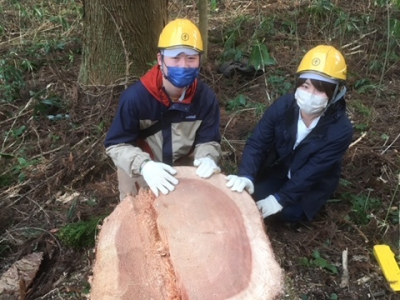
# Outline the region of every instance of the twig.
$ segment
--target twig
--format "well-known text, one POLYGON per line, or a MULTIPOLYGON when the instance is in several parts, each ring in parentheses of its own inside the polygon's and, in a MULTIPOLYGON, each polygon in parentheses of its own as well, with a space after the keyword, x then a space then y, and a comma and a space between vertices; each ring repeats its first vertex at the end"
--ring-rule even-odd
MULTIPOLYGON (((127 81, 125 76, 125 78, 119 78, 114 81, 114 84, 100 85, 102 84, 83 84, 79 82, 78 85, 81 87, 85 94, 95 97, 98 97, 104 95, 108 90, 108 88, 113 87, 126 86, 126 83, 123 81, 127 81), (101 92, 97 94, 88 92, 86 88, 97 88, 95 89, 103 88, 107 88, 106 92, 101 91, 101 92), (122 81, 121 83, 119 82, 122 81)), ((135 76, 133 75, 128 77, 128 82, 138 81, 140 78, 139 76, 135 76)))
MULTIPOLYGON (((76 148, 78 146, 82 144, 89 139, 93 137, 90 136, 87 136, 81 140, 77 143, 71 147, 71 150, 76 148)), ((98 142, 97 140, 96 144, 98 142)))
POLYGON ((355 145, 361 141, 367 134, 367 132, 364 132, 358 139, 349 145, 349 148, 353 147, 355 145))
MULTIPOLYGON (((52 293, 56 293, 57 292, 59 296, 60 294, 60 289, 58 288, 54 288, 56 289, 51 290, 47 293, 44 295, 35 299, 39 300, 48 299, 48 296, 52 294, 52 293)), ((60 281, 60 279, 65 279, 66 276, 64 275, 62 275, 58 281, 56 282, 60 281)), ((53 284, 54 287, 57 284, 53 284)), ((66 275, 66 272, 65 273, 66 275)))
POLYGON ((35 127, 36 126, 31 126, 32 129, 35 133, 37 137, 37 146, 40 151, 40 153, 43 153, 43 150, 40 144, 40 136, 35 127))
POLYGON ((395 143, 400 136, 400 132, 397 136, 389 146, 384 150, 379 154, 382 155, 395 143))
POLYGON ((14 121, 11 126, 10 130, 7 131, 5 138, 3 142, 1 152, 5 151, 4 150, 5 144, 10 134, 11 130, 14 126, 17 120, 22 114, 30 105, 34 100, 33 96, 19 113, 15 118, 14 121))
POLYGON ((10 121, 25 115, 30 113, 32 111, 26 111, 25 113, 17 115, 18 116, 14 116, 5 120, 1 122, 0 121, 0 125, 4 124, 10 121))
POLYGON ((240 113, 243 112, 247 111, 256 110, 256 108, 246 108, 248 109, 244 109, 236 111, 235 112, 229 120, 226 125, 224 129, 224 131, 222 135, 225 135, 226 130, 235 116, 240 113))
POLYGON ((56 242, 59 248, 61 254, 62 250, 62 249, 61 245, 56 237, 49 231, 48 230, 37 227, 22 227, 20 228, 14 228, 10 230, 7 230, 7 233, 14 231, 24 230, 24 231, 32 229, 35 230, 41 231, 50 235, 56 242))
POLYGON ((348 249, 346 248, 347 249, 342 252, 342 260, 343 272, 340 285, 341 288, 344 288, 349 286, 349 281, 348 262, 348 249))
MULTIPOLYGON (((389 205, 387 211, 384 221, 385 222, 386 222, 389 216, 389 214, 391 210, 393 203, 396 198, 396 195, 399 189, 400 185, 400 172, 398 175, 398 184, 397 184, 389 205)), ((398 213, 399 215, 400 217, 400 209, 398 213)))
POLYGON ((126 66, 125 73, 125 83, 124 85, 126 89, 128 87, 129 69, 131 64, 129 60, 129 52, 128 52, 126 47, 125 42, 122 35, 120 26, 117 23, 114 17, 108 9, 103 5, 104 9, 109 13, 115 25, 123 47, 125 56, 125 62, 126 66))
POLYGON ((344 49, 353 45, 357 43, 367 36, 373 34, 377 32, 376 28, 375 30, 374 30, 371 32, 364 34, 358 39, 354 41, 353 41, 350 43, 342 46, 341 48, 344 49))
MULTIPOLYGON (((48 180, 53 178, 57 176, 63 172, 63 170, 61 170, 51 176, 47 178, 46 177, 46 181, 43 181, 38 184, 25 193, 21 195, 14 201, 8 205, 7 206, 7 207, 11 207, 21 200, 24 197, 41 187, 45 185, 45 184, 48 180)), ((24 183, 26 184, 30 181, 26 182, 24 183)))
POLYGON ((37 158, 45 156, 45 155, 53 153, 58 151, 65 147, 67 145, 63 145, 54 149, 48 150, 50 151, 41 152, 41 153, 31 157, 31 160, 33 160, 37 158))
MULTIPOLYGON (((0 43, 0 47, 6 44, 11 44, 9 43, 15 40, 21 40, 23 37, 31 35, 33 33, 30 31, 29 31, 24 34, 17 36, 19 37, 12 38, 6 41, 0 43)), ((41 31, 42 28, 51 23, 47 22, 42 25, 34 31, 35 32, 34 36, 36 36, 38 31, 41 31)), ((42 30, 42 32, 50 31, 58 28, 62 27, 62 25, 58 25, 56 26, 42 30)))
POLYGON ((360 45, 358 45, 354 47, 353 46, 350 50, 349 48, 349 51, 353 51, 357 50, 362 47, 361 43, 360 45))
MULTIPOLYGON (((266 77, 266 76, 264 76, 264 80, 265 86, 266 87, 265 90, 266 95, 269 103, 270 105, 272 102, 271 97, 268 91, 268 83, 266 77)), ((265 71, 264 74, 265 75, 265 71)))
POLYGON ((355 225, 349 221, 344 218, 343 217, 343 222, 349 225, 357 231, 364 240, 366 244, 367 242, 368 244, 369 240, 363 232, 355 225))
MULTIPOLYGON (((236 140, 230 139, 229 142, 231 144, 237 144, 244 145, 246 144, 246 140, 236 140)), ((225 140, 227 140, 226 137, 225 140)))
POLYGON ((44 215, 45 216, 47 221, 51 218, 50 217, 41 205, 36 201, 28 197, 26 197, 30 200, 29 201, 34 203, 39 209, 39 211, 42 211, 44 215))
POLYGON ((389 4, 388 2, 387 5, 386 9, 387 11, 387 32, 388 32, 386 40, 386 51, 383 64, 381 68, 382 70, 380 78, 378 88, 376 90, 375 96, 373 102, 373 106, 378 98, 380 91, 380 87, 382 87, 382 85, 384 78, 386 68, 388 60, 388 56, 390 44, 390 32, 391 32, 390 28, 391 24, 390 19, 390 12, 389 4))
POLYGON ((357 50, 352 52, 346 53, 346 55, 347 57, 351 55, 354 55, 359 53, 363 53, 365 51, 361 50, 357 50))
POLYGON ((92 165, 92 166, 84 171, 85 172, 80 173, 80 175, 73 180, 71 184, 72 185, 78 181, 81 180, 90 172, 96 167, 96 165, 92 165))
POLYGON ((222 139, 224 142, 225 140, 228 145, 233 151, 235 159, 234 158, 236 164, 237 161, 236 158, 236 150, 230 142, 230 141, 225 138, 225 136, 223 136, 222 139))
MULTIPOLYGON (((3 200, 1 203, 2 204, 4 204, 5 203, 3 197, 3 195, 8 195, 7 199, 8 198, 9 199, 13 197, 13 193, 15 194, 18 192, 20 188, 26 185, 31 182, 31 179, 28 179, 27 181, 20 183, 16 185, 12 186, 6 190, 1 192, 0 195, 0 200, 3 200)), ((0 175, 1 176, 5 174, 10 171, 7 170, 7 171, 0 175)))

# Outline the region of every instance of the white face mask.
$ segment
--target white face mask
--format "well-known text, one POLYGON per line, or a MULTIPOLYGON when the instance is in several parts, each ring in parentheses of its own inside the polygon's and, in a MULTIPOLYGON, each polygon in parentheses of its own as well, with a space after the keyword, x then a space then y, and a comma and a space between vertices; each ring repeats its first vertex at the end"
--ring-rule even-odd
POLYGON ((296 89, 295 96, 296 101, 299 107, 304 113, 311 114, 317 114, 323 112, 326 107, 328 103, 328 98, 329 97, 312 94, 300 89, 296 89))

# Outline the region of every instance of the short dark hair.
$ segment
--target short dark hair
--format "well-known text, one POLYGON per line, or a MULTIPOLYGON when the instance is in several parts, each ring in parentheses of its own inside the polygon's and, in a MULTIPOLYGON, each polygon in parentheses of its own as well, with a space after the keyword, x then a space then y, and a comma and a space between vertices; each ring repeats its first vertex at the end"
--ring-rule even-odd
MULTIPOLYGON (((329 101, 331 101, 334 95, 336 87, 336 84, 324 81, 314 79, 310 79, 310 80, 312 84, 317 90, 321 92, 325 92, 328 97, 329 101)), ((307 79, 308 78, 299 78, 297 79, 296 88, 297 88, 303 84, 304 84, 307 79)))

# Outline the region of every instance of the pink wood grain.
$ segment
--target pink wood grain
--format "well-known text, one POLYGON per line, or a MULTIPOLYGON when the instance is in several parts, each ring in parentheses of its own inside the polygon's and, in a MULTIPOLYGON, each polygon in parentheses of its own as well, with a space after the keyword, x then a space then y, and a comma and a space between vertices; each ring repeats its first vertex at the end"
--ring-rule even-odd
POLYGON ((209 299, 224 300, 228 299, 247 300, 274 300, 283 292, 282 271, 275 259, 269 240, 265 233, 262 220, 254 202, 248 194, 232 192, 226 186, 224 175, 217 174, 208 179, 202 179, 195 175, 195 167, 177 167, 179 183, 174 192, 156 198, 149 190, 141 191, 138 196, 125 198, 105 221, 101 230, 98 241, 91 296, 91 300, 126 299, 149 299, 162 300, 166 299, 199 300, 209 299))

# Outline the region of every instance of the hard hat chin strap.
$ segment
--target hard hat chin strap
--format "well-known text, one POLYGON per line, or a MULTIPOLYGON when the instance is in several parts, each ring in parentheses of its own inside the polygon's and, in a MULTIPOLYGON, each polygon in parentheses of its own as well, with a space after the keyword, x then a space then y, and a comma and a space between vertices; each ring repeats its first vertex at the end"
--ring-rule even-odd
POLYGON ((333 104, 339 100, 346 94, 347 90, 346 86, 343 85, 340 91, 338 93, 339 88, 339 84, 338 84, 335 90, 335 92, 332 100, 330 104, 333 104))
POLYGON ((166 66, 164 62, 164 56, 165 55, 161 54, 161 63, 160 68, 164 78, 167 79, 168 79, 168 78, 164 72, 164 66, 163 68, 164 64, 166 66))
POLYGON ((328 109, 328 108, 339 100, 346 94, 347 90, 346 86, 343 85, 340 91, 338 92, 340 85, 341 84, 337 84, 331 101, 329 102, 324 111, 324 114, 328 109))

